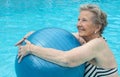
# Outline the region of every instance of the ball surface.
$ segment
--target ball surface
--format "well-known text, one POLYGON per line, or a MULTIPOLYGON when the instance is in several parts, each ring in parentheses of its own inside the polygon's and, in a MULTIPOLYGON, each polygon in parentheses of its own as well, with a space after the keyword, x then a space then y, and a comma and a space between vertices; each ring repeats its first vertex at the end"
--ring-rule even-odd
MULTIPOLYGON (((27 55, 29 56, 25 56, 21 62, 22 63, 18 63, 18 59, 16 57, 15 64, 15 69, 17 77, 83 77, 84 73, 85 65, 83 64, 77 67, 70 68, 66 67, 63 67, 53 63, 49 62, 38 57, 33 55, 27 55)), ((78 41, 72 34, 65 30, 57 28, 44 28, 46 29, 42 29, 35 32, 31 35, 29 36, 27 40, 29 40, 32 44, 48 48, 54 48, 59 50, 63 50, 64 52, 76 47, 80 46, 80 43, 78 41)), ((42 52, 41 50, 40 52, 42 52)))

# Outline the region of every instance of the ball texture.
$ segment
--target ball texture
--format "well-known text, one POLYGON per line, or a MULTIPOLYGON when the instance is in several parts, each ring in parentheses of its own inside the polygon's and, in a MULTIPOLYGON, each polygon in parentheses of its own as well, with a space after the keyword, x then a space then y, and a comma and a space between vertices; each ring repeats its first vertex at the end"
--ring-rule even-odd
MULTIPOLYGON (((29 56, 25 56, 21 62, 22 63, 18 63, 18 59, 16 57, 15 62, 15 69, 17 77, 83 77, 85 68, 85 64, 83 64, 79 66, 70 68, 68 67, 63 67, 53 63, 47 61, 36 56, 32 55, 27 55, 29 56)), ((80 44, 76 38, 69 32, 65 30, 57 28, 44 28, 46 29, 42 29, 35 32, 31 35, 29 36, 27 40, 29 40, 31 43, 35 45, 44 47, 48 48, 52 48, 60 50, 63 50, 65 52, 73 48, 80 46, 80 44)), ((42 52, 41 50, 40 52, 42 52)))

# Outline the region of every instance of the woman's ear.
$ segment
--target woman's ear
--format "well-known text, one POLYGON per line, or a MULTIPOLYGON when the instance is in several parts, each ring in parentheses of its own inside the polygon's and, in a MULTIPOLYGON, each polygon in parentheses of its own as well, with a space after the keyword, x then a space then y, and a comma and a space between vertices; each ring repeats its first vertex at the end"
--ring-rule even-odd
POLYGON ((95 33, 101 32, 100 31, 102 27, 101 25, 97 25, 96 28, 95 33))

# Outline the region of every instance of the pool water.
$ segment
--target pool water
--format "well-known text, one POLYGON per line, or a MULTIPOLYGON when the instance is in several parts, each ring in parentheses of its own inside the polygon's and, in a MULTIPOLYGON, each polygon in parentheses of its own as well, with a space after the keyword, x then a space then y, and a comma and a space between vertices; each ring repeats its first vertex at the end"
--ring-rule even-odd
POLYGON ((108 23, 109 23, 105 30, 103 35, 107 40, 107 41, 115 56, 118 65, 119 75, 120 73, 120 30, 120 9, 119 3, 120 5, 120 1, 118 0, 110 1, 112 0, 4 0, 0 1, 0 77, 16 77, 14 63, 15 63, 15 59, 17 52, 18 48, 14 46, 16 42, 20 40, 25 34, 31 31, 36 31, 36 30, 48 27, 55 27, 65 29, 69 31, 70 32, 77 32, 76 25, 79 13, 79 6, 82 4, 87 3, 91 3, 98 4, 108 15, 108 23))

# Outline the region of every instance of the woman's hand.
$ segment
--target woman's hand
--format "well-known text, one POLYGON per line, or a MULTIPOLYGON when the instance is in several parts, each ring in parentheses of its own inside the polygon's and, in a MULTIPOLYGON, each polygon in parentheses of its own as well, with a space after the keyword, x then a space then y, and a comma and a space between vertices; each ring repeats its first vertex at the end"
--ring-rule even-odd
POLYGON ((82 45, 86 43, 85 39, 82 38, 84 37, 79 36, 79 33, 72 33, 78 40, 82 45))
POLYGON ((78 37, 80 38, 78 39, 79 41, 82 45, 86 43, 86 42, 82 37, 78 37))
POLYGON ((22 44, 24 40, 25 41, 34 31, 32 31, 30 32, 23 37, 25 38, 23 38, 14 45, 17 46, 18 46, 22 44))
POLYGON ((31 42, 27 40, 24 40, 26 44, 26 45, 23 46, 19 45, 18 46, 19 50, 17 58, 19 59, 18 62, 19 63, 20 63, 23 57, 31 53, 31 49, 33 45, 32 43, 31 45, 31 42))

